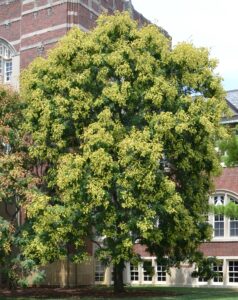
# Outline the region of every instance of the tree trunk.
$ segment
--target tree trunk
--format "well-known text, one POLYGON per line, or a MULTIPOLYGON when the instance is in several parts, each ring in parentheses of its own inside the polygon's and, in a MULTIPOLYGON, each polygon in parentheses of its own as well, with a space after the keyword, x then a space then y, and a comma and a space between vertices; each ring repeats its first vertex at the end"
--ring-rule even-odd
POLYGON ((124 292, 123 276, 123 272, 125 265, 123 260, 121 260, 118 264, 114 264, 113 270, 114 272, 114 293, 116 293, 116 294, 124 292))

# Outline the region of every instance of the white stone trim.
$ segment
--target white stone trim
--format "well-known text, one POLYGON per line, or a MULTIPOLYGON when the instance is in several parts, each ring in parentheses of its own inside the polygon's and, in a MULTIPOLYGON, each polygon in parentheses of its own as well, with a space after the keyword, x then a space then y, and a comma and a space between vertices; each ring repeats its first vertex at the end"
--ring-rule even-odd
MULTIPOLYGON (((40 47, 42 44, 43 43, 39 42, 25 47, 21 47, 20 51, 23 51, 28 50, 34 48, 40 47)), ((57 43, 59 39, 57 38, 53 38, 55 39, 51 39, 46 41, 45 40, 43 44, 46 45, 54 43, 57 43)))
POLYGON ((13 45, 15 45, 20 44, 21 40, 20 39, 18 40, 8 42, 13 45))
POLYGON ((16 22, 21 20, 21 17, 16 18, 8 19, 2 22, 0 22, 0 26, 3 25, 11 23, 16 22))
POLYGON ((43 34, 47 32, 50 32, 65 28, 67 28, 68 24, 69 23, 62 23, 64 24, 57 25, 50 27, 45 28, 40 30, 35 31, 30 33, 24 34, 21 36, 21 40, 37 35, 43 34))
POLYGON ((68 15, 71 16, 78 16, 78 12, 76 11, 68 11, 68 15))
POLYGON ((21 36, 21 40, 32 37, 33 36, 43 34, 45 33, 54 31, 65 28, 71 28, 75 26, 80 28, 82 30, 86 32, 90 31, 89 30, 80 24, 68 23, 64 23, 62 24, 50 27, 36 31, 26 34, 25 34, 21 36))

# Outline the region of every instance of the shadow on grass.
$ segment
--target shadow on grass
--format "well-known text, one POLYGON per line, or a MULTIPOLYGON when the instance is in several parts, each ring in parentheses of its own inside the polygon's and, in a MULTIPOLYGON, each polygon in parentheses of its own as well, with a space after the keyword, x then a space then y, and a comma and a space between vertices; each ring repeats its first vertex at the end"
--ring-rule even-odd
POLYGON ((112 288, 102 287, 91 287, 75 289, 42 289, 34 290, 29 289, 20 291, 14 296, 10 294, 0 296, 0 300, 37 300, 41 299, 48 300, 77 300, 81 299, 86 300, 98 300, 102 299, 111 300, 182 300, 197 300, 201 299, 206 300, 238 300, 238 289, 225 288, 204 288, 168 287, 161 287, 142 286, 138 287, 127 287, 126 292, 118 296, 113 295, 112 288), (36 293, 31 294, 31 291, 36 293))

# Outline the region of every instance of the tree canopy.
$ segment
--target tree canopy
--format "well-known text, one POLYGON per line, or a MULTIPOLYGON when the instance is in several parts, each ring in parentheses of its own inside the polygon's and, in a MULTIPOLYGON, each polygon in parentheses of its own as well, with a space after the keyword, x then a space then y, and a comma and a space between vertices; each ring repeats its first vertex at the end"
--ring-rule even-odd
POLYGON ((238 165, 238 143, 237 128, 235 127, 236 128, 231 128, 229 129, 230 133, 230 135, 219 142, 219 148, 223 156, 223 161, 225 165, 229 167, 233 167, 238 165))
POLYGON ((66 255, 75 260, 84 259, 86 251, 85 241, 89 239, 97 244, 97 255, 101 260, 114 265, 114 282, 116 291, 122 290, 122 272, 125 261, 138 261, 139 257, 133 250, 133 245, 139 241, 162 261, 166 256, 168 265, 173 265, 190 258, 194 255, 200 242, 210 237, 211 230, 204 217, 208 209, 208 196, 212 187, 211 178, 219 169, 219 161, 215 148, 215 141, 224 135, 219 123, 225 104, 220 77, 214 73, 216 61, 210 58, 206 48, 197 48, 188 43, 181 43, 172 49, 171 43, 156 26, 150 25, 140 28, 126 13, 113 16, 103 16, 99 18, 97 27, 87 34, 74 27, 49 54, 47 59, 38 57, 23 74, 21 85, 22 96, 28 104, 25 112, 25 129, 32 139, 30 155, 45 167, 42 187, 36 192, 27 208, 29 219, 35 219, 34 232, 25 232, 29 239, 25 254, 41 263, 58 259, 66 255))

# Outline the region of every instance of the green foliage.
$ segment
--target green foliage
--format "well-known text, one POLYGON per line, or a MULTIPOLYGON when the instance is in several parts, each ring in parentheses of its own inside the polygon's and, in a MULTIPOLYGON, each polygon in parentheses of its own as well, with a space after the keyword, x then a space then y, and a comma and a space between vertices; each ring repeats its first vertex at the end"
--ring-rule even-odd
POLYGON ((215 148, 215 141, 225 134, 219 123, 221 115, 225 108, 224 95, 220 77, 214 74, 216 63, 205 48, 195 48, 192 44, 182 43, 171 49, 170 44, 156 26, 150 25, 139 29, 127 14, 112 16, 104 16, 99 18, 97 27, 91 33, 84 33, 75 27, 46 58, 39 58, 23 73, 21 85, 22 95, 28 105, 24 112, 26 132, 30 134, 33 141, 29 151, 32 158, 49 167, 43 179, 45 186, 34 193, 28 206, 29 218, 35 225, 24 233, 29 242, 24 254, 42 264, 66 256, 79 260, 85 258, 86 240, 90 239, 98 245, 98 258, 121 267, 124 261, 134 260, 136 255, 133 250, 133 244, 138 240, 161 260, 166 255, 171 265, 187 259, 195 252, 200 242, 210 238, 210 228, 202 216, 208 211, 208 196, 212 188, 211 177, 219 171, 219 161, 215 148))
POLYGON ((155 267, 151 265, 151 262, 147 261, 143 261, 143 270, 145 270, 149 275, 150 276, 152 277, 155 273, 155 267))
POLYGON ((6 256, 8 256, 11 250, 12 238, 12 233, 14 229, 13 226, 11 226, 10 222, 9 222, 1 217, 0 218, 0 263, 3 263, 5 259, 6 256))
POLYGON ((29 185, 34 182, 29 170, 30 160, 25 150, 25 146, 24 137, 20 129, 23 119, 22 110, 24 107, 24 103, 20 101, 19 95, 15 92, 5 87, 0 86, 0 209, 1 213, 0 220, 0 261, 1 267, 0 271, 3 275, 5 282, 8 286, 15 287, 23 280, 22 274, 26 275, 30 273, 30 268, 26 269, 23 263, 25 263, 25 257, 19 255, 20 251, 20 247, 23 240, 21 233, 23 225, 20 220, 20 216, 24 209, 24 205, 27 201, 30 192, 29 185))
POLYGON ((237 128, 233 128, 232 130, 231 128, 231 135, 225 139, 222 140, 219 144, 219 148, 223 156, 223 160, 226 166, 230 167, 237 166, 238 164, 238 143, 237 128))
POLYGON ((222 261, 214 257, 209 257, 205 258, 201 256, 198 258, 197 256, 196 264, 196 268, 197 270, 192 272, 192 277, 199 277, 204 278, 205 281, 207 281, 213 278, 218 275, 219 275, 217 272, 213 271, 213 267, 214 265, 218 265, 218 266, 222 264, 222 261))
POLYGON ((238 205, 234 202, 230 202, 226 205, 222 205, 214 206, 216 205, 211 205, 210 210, 213 214, 219 214, 224 215, 231 218, 237 218, 238 216, 238 205))

